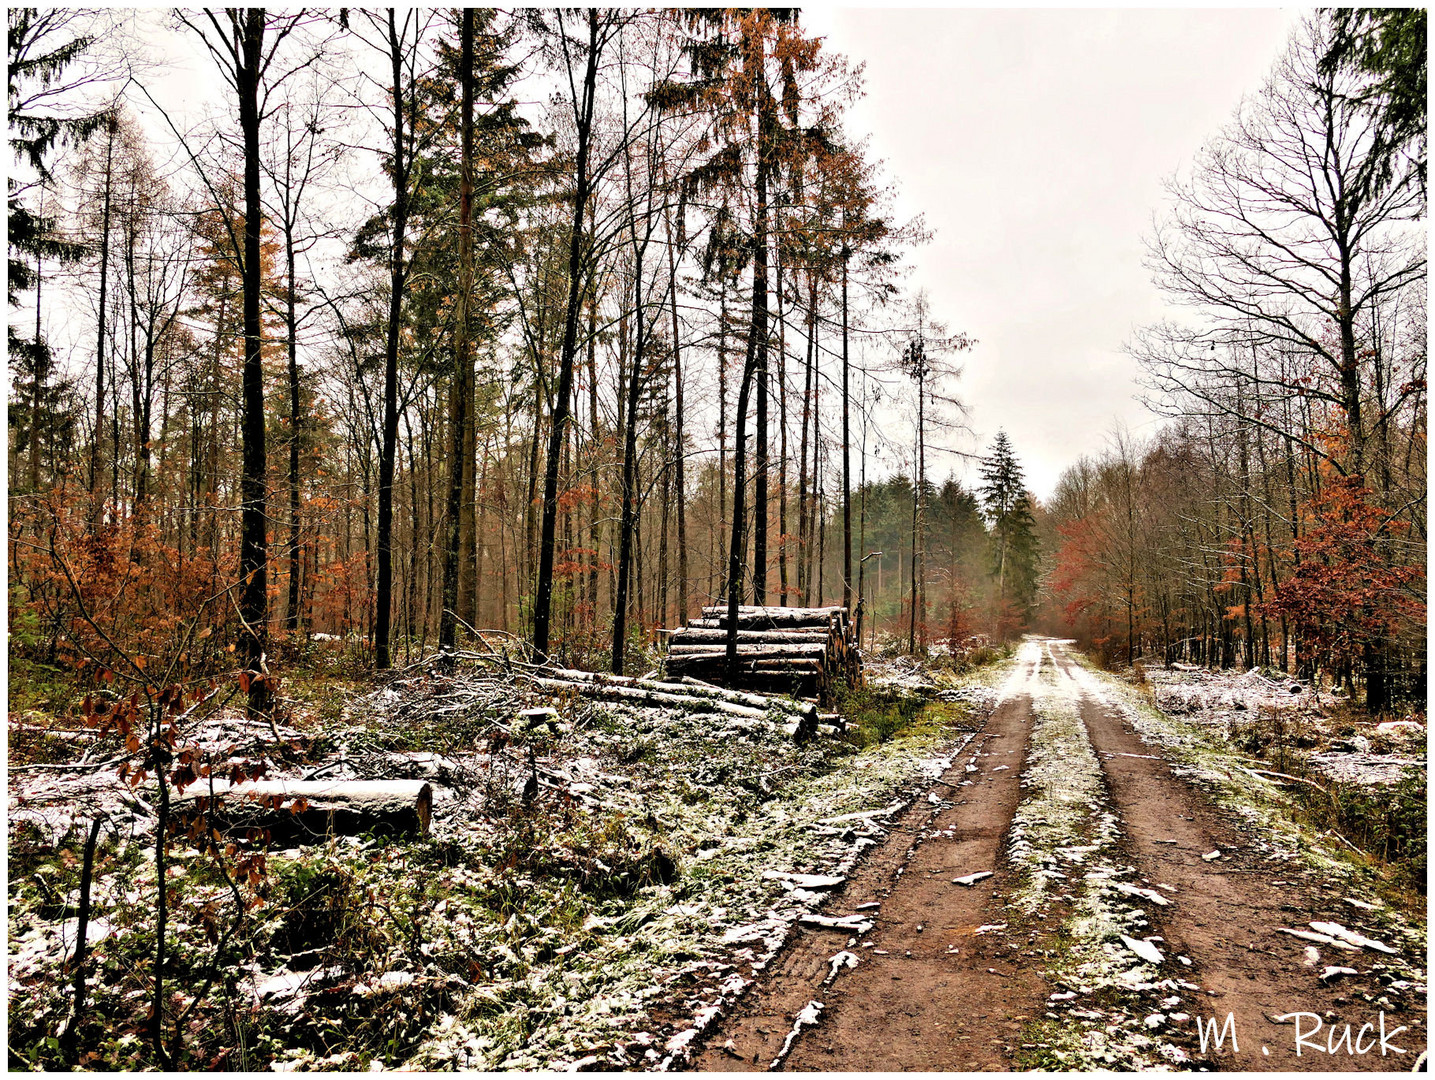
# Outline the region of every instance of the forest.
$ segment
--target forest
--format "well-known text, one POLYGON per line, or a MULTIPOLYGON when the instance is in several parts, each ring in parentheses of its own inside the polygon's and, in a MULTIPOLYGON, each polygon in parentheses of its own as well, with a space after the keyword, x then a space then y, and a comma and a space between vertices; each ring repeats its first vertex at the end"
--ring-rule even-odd
POLYGON ((1045 506, 1025 492, 1017 451, 999 436, 969 491, 927 452, 963 426, 957 363, 974 342, 932 320, 926 296, 905 287, 924 224, 892 218, 892 183, 842 117, 862 88, 860 68, 805 35, 795 16, 629 12, 458 16, 432 11, 404 15, 176 17, 174 29, 202 44, 227 95, 207 121, 183 128, 148 94, 144 67, 97 15, 12 14, 11 132, 21 175, 11 190, 10 597, 25 653, 113 671, 136 660, 183 680, 238 668, 261 676, 320 637, 378 670, 491 628, 566 662, 623 672, 627 653, 730 593, 760 605, 864 604, 868 627, 908 643, 1018 634, 1036 618, 1128 661, 1151 650, 1201 663, 1298 666, 1370 687, 1373 711, 1423 685, 1425 309, 1423 122, 1368 73, 1365 54, 1304 42, 1170 189, 1170 209, 1148 244, 1151 270, 1182 317, 1140 330, 1129 345, 1168 424, 1071 466, 1045 506), (539 111, 519 101, 537 84, 549 96, 539 111))
POLYGON ((1147 653, 1204 665, 1272 667, 1363 689, 1368 710, 1376 715, 1398 702, 1424 703, 1426 675, 1426 307, 1424 63, 1413 42, 1423 41, 1423 16, 1340 12, 1305 29, 1262 88, 1169 186, 1171 206, 1147 244, 1147 265, 1174 308, 1170 320, 1137 331, 1128 348, 1145 373, 1150 407, 1170 421, 1149 441, 1118 434, 1105 454, 1075 462, 1061 478, 1047 508, 1056 531, 1046 597, 1078 638, 1127 663, 1147 653), (1381 33, 1350 44, 1352 26, 1387 18, 1381 33))
MULTIPOLYGON (((861 92, 860 71, 804 35, 797 19, 766 12, 706 17, 651 12, 475 14, 467 32, 450 13, 241 20, 178 19, 210 51, 231 100, 209 126, 183 131, 145 95, 143 78, 86 15, 12 16, 11 141, 33 180, 12 192, 11 308, 33 299, 34 326, 11 320, 11 596, 42 655, 114 669, 135 658, 182 679, 225 669, 229 644, 252 672, 320 636, 380 670, 484 628, 526 639, 542 654, 622 672, 628 651, 732 590, 779 605, 850 604, 868 551, 870 623, 924 642, 952 624, 1019 626, 1031 593, 1004 595, 973 537, 987 528, 978 493, 959 490, 926 463, 926 446, 959 423, 955 358, 972 343, 930 319, 925 297, 903 291, 906 255, 926 238, 921 222, 892 220, 889 183, 843 123, 843 106, 861 92), (521 109, 513 87, 522 78, 553 92, 541 110, 521 109), (63 318, 67 349, 51 348, 46 318, 63 318), (355 173, 379 190, 343 197, 355 173)), ((1019 468, 995 495, 1003 522, 1022 492, 1019 468)))
MULTIPOLYGON (((1426 703, 1426 138, 1424 10, 1319 10, 1304 16, 1268 76, 1168 181, 1144 248, 1168 314, 1124 342, 1155 421, 1069 463, 1048 497, 1031 491, 1010 419, 969 409, 961 377, 983 346, 921 282, 929 224, 898 212, 900 186, 851 115, 867 90, 861 59, 833 52, 794 9, 9 9, 8 622, 12 906, 24 936, 10 977, 55 987, 11 1007, 12 1067, 130 1068, 677 1066, 701 1044, 678 1023, 754 956, 751 983, 784 939, 737 936, 772 915, 747 878, 789 889, 788 922, 844 931, 865 925, 807 913, 890 828, 867 807, 899 798, 952 731, 974 733, 1008 696, 961 680, 1048 676, 1094 686, 1055 638, 1137 682, 1153 669, 1332 692, 1360 725, 1421 727, 1426 703), (851 685, 807 699, 739 690, 741 657, 805 654, 806 618, 853 650, 851 685), (278 834, 328 804, 303 785, 322 775, 361 785, 357 814, 422 841, 369 847, 283 848, 278 834), (683 626, 723 654, 723 686, 663 676, 683 626), (215 785, 268 785, 248 816, 224 818, 215 785), (92 885, 112 906, 87 966, 92 885), (607 960, 565 970, 580 939, 607 960), (402 1020, 377 1007, 386 993, 408 995, 402 1020), (856 846, 823 863, 802 843, 856 846), (783 823, 825 813, 797 842, 783 823)), ((1391 759, 1404 787, 1367 831, 1392 865, 1424 867, 1406 759, 1391 759)), ((1375 850, 1344 803, 1325 823, 1375 850)), ((1276 777, 1310 786, 1280 742, 1276 777)))

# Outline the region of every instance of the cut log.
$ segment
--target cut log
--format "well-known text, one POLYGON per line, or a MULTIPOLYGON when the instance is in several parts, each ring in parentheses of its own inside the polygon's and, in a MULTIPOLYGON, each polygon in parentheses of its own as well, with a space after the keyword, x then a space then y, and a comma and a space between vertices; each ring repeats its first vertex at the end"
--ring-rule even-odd
MULTIPOLYGON (((844 630, 847 624, 846 610, 840 607, 814 609, 771 607, 743 607, 739 609, 737 624, 739 629, 770 629, 835 625, 844 630)), ((707 607, 702 610, 703 620, 715 620, 722 629, 727 626, 727 608, 707 607)))
POLYGON ((627 686, 588 682, 577 682, 561 679, 533 676, 533 681, 545 690, 558 691, 575 691, 589 697, 638 705, 681 708, 690 711, 721 712, 750 719, 763 719, 766 715, 765 710, 690 694, 672 693, 639 686, 627 686))
MULTIPOLYGON (((848 612, 842 607, 804 608, 745 606, 738 608, 735 627, 737 671, 736 680, 743 688, 815 695, 821 703, 830 706, 839 685, 861 685, 861 660, 855 641, 850 640, 851 629, 848 612)), ((726 684, 730 676, 726 652, 728 617, 726 607, 710 606, 703 609, 701 618, 670 634, 667 657, 667 673, 670 678, 697 677, 726 684)))
MULTIPOLYGON (((534 666, 530 677, 545 689, 634 704, 683 708, 690 711, 718 712, 750 719, 763 719, 772 708, 796 720, 798 741, 804 740, 816 731, 817 709, 813 703, 729 689, 696 679, 685 678, 681 681, 662 681, 567 669, 534 666)), ((795 686, 789 673, 775 679, 760 677, 761 685, 749 684, 752 688, 781 694, 813 689, 811 669, 798 672, 805 680, 801 686, 795 686)), ((719 675, 718 669, 699 666, 694 674, 719 675)), ((678 675, 682 664, 670 665, 670 674, 678 675)))
POLYGON ((803 716, 812 708, 809 704, 783 700, 775 700, 763 695, 734 690, 698 680, 667 681, 534 665, 532 669, 535 676, 582 684, 629 687, 722 700, 763 710, 775 707, 783 711, 803 716))
MULTIPOLYGON (((846 615, 846 609, 839 605, 812 608, 752 605, 739 605, 738 610, 738 620, 778 617, 796 620, 805 619, 811 620, 846 615)), ((709 605, 702 608, 702 617, 707 618, 727 618, 729 608, 725 605, 709 605)))
MULTIPOLYGON (((737 636, 738 645, 762 645, 826 643, 829 632, 826 627, 809 629, 760 630, 739 629, 737 636)), ((691 626, 671 632, 669 639, 670 646, 693 644, 726 644, 727 632, 719 628, 704 628, 691 626)))
MULTIPOLYGON (((691 712, 721 713, 752 721, 766 721, 776 700, 753 695, 737 695, 710 687, 640 680, 623 683, 609 682, 615 677, 592 673, 565 673, 565 675, 594 675, 592 678, 554 678, 535 674, 527 676, 541 688, 549 691, 576 693, 599 700, 614 701, 639 706, 679 708, 691 712), (760 703, 753 706, 725 698, 739 696, 760 703)), ((809 703, 787 702, 779 705, 779 711, 792 719, 788 726, 796 741, 803 742, 817 730, 816 708, 809 703)), ((791 690, 791 684, 778 689, 791 690)))
POLYGON ((739 703, 752 705, 756 707, 775 707, 798 716, 812 715, 816 718, 816 706, 806 702, 800 702, 782 698, 775 699, 767 696, 720 687, 696 678, 685 676, 677 682, 686 692, 703 695, 712 694, 739 703))
MULTIPOLYGON (((275 844, 318 842, 332 835, 426 836, 430 829, 432 789, 428 782, 411 780, 331 781, 268 780, 233 784, 215 782, 213 817, 222 828, 267 828, 275 844), (282 800, 277 810, 274 805, 275 799, 282 800)), ((175 811, 190 814, 201 808, 211 795, 208 781, 200 780, 174 799, 175 811)))
MULTIPOLYGON (((768 658, 785 657, 827 657, 831 646, 826 640, 819 640, 811 643, 793 644, 737 644, 738 657, 768 658)), ((669 647, 669 655, 710 655, 725 656, 725 650, 715 650, 714 643, 697 643, 693 644, 675 644, 669 647)))

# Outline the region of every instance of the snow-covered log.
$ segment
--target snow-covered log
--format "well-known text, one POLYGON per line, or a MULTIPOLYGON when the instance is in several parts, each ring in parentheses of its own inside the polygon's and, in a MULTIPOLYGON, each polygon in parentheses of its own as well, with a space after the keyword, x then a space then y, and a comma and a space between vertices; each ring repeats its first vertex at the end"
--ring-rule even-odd
MULTIPOLYGON (((269 829, 273 842, 317 842, 331 835, 359 835, 371 832, 391 836, 421 836, 429 834, 433 790, 427 782, 414 780, 262 780, 236 784, 214 783, 214 821, 224 827, 269 829)), ((212 792, 208 780, 200 780, 175 797, 172 806, 176 813, 191 814, 207 807, 212 792)))

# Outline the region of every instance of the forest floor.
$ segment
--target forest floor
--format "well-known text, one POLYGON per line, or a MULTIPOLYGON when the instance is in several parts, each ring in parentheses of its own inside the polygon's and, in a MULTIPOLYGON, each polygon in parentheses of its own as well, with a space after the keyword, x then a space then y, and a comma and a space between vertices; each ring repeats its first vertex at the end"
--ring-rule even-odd
MULTIPOLYGON (((178 1039, 167 1027, 176 1065, 211 1069, 669 1067, 683 1063, 701 1028, 723 1013, 861 855, 886 835, 881 823, 928 789, 980 725, 996 694, 981 678, 943 670, 917 675, 899 663, 893 670, 920 693, 859 693, 844 703, 851 722, 798 743, 780 710, 757 717, 596 701, 544 691, 524 671, 479 664, 449 676, 420 664, 373 687, 345 679, 289 679, 275 743, 266 724, 247 721, 235 701, 183 729, 181 742, 220 762, 263 760, 269 778, 345 780, 421 779, 433 786, 432 820, 427 837, 337 836, 291 848, 272 844, 243 888, 242 914, 214 862, 178 836, 170 844, 166 1017, 186 1016, 178 1039), (536 725, 523 712, 537 705, 555 710, 536 725)), ((76 947, 82 847, 90 819, 105 820, 94 874, 89 995, 75 1055, 88 1068, 137 1068, 154 1061, 146 1018, 153 989, 156 795, 153 778, 134 787, 118 775, 116 736, 85 731, 57 689, 48 707, 12 712, 9 784, 9 1046, 11 1067, 58 1067, 73 1000, 64 966, 76 947)), ((240 839, 229 863, 256 853, 240 839)))
MULTIPOLYGON (((1409 729, 1355 736, 1320 708, 1289 729, 1330 731, 1301 749, 1272 710, 1307 707, 1269 678, 1160 670, 1137 687, 1085 668, 1062 642, 1029 638, 1015 658, 963 673, 941 662, 869 659, 869 688, 840 703, 846 722, 799 743, 781 711, 754 718, 551 695, 516 669, 411 667, 376 687, 337 677, 292 683, 277 743, 230 705, 182 734, 212 755, 265 760, 271 777, 428 780, 435 794, 428 837, 340 836, 268 852, 237 906, 211 858, 172 840, 166 1019, 177 1066, 219 1069, 546 1068, 855 1069, 1408 1067, 1424 1045, 1424 905, 1390 868, 1318 834, 1302 796, 1311 782, 1251 772, 1304 768, 1289 754, 1417 756, 1409 729), (1339 1062, 1309 1049, 1336 1024, 1375 1024, 1377 1049, 1339 1062), (1202 1050, 1197 1023, 1231 1013, 1237 1041, 1202 1050), (1405 1055, 1378 1050, 1379 1020, 1405 1055), (535 723, 524 709, 553 707, 535 723)), ((85 732, 59 705, 16 712, 12 687, 9 784, 9 1047, 11 1068, 59 1067, 72 1001, 64 966, 76 943, 80 851, 89 819, 106 820, 95 868, 88 1006, 78 1030, 78 1063, 94 1069, 151 1065, 146 1015, 153 990, 155 794, 116 775, 114 737, 85 732)))
MULTIPOLYGON (((914 803, 828 906, 829 913, 867 912, 863 930, 805 926, 736 1011, 709 1034, 695 1065, 710 1070, 834 1070, 1189 1069, 1280 1070, 1409 1069, 1425 1051, 1426 931, 1421 899, 1404 892, 1363 858, 1295 823, 1296 810, 1283 788, 1300 782, 1254 772, 1260 764, 1211 733, 1212 711, 1252 712, 1244 694, 1272 694, 1253 679, 1204 673, 1186 681, 1185 709, 1208 723, 1203 727, 1171 719, 1134 687, 1081 665, 1063 641, 1027 639, 982 732, 956 759, 927 800, 914 803)), ((1169 694, 1186 673, 1162 678, 1169 694)))

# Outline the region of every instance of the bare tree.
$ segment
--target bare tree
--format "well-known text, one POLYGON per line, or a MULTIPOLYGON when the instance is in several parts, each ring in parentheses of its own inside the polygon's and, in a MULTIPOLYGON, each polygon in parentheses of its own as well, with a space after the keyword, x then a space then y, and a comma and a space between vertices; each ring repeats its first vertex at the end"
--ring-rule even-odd
MULTIPOLYGON (((1377 117, 1359 103, 1360 74, 1344 69, 1321 70, 1330 31, 1328 16, 1315 14, 1303 24, 1263 89, 1201 153, 1190 178, 1171 181, 1172 211, 1150 242, 1148 263, 1159 286, 1178 302, 1198 311, 1198 324, 1164 323, 1140 333, 1131 347, 1160 393, 1194 399, 1219 413, 1234 414, 1234 382, 1246 382, 1242 416, 1269 427, 1281 401, 1294 397, 1328 402, 1343 416, 1346 442, 1339 466, 1357 475, 1365 469, 1366 439, 1384 418, 1365 415, 1370 360, 1362 328, 1375 305, 1426 275, 1426 256, 1418 232, 1407 224, 1424 209, 1415 159, 1407 154, 1390 183, 1378 182, 1391 160, 1377 117), (1289 351, 1301 359, 1285 378, 1268 372, 1253 380, 1243 361, 1250 348, 1289 351)), ((1400 408, 1403 397, 1385 407, 1400 408)))
POLYGON ((250 711, 266 711, 269 699, 265 652, 268 619, 267 578, 268 562, 265 422, 262 353, 261 288, 261 232, 264 215, 260 184, 261 127, 269 112, 269 93, 296 69, 283 70, 273 66, 280 47, 306 18, 304 12, 272 16, 262 8, 227 9, 220 15, 207 8, 195 15, 180 12, 179 21, 199 35, 236 98, 243 151, 244 222, 242 242, 226 215, 225 222, 241 264, 244 285, 243 316, 245 346, 242 399, 243 407, 242 534, 239 569, 242 586, 240 603, 242 657, 248 673, 250 711))

